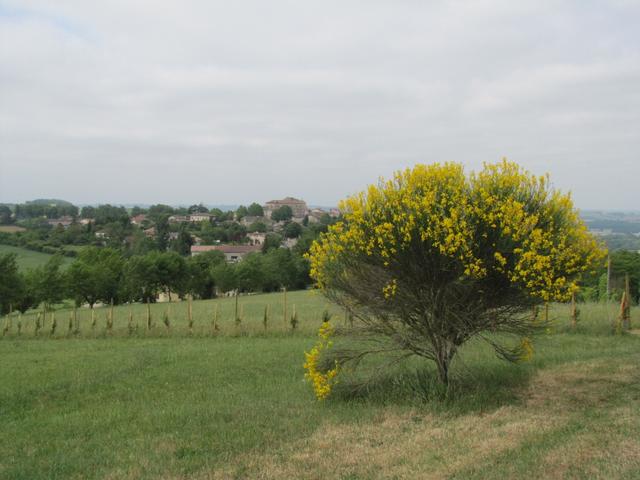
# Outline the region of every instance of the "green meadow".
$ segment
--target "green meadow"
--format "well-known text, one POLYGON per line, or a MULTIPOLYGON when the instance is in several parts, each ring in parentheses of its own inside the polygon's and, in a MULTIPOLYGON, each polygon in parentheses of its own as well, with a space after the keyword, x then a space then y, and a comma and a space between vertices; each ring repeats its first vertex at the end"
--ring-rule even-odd
MULTIPOLYGON (((189 329, 189 302, 150 305, 152 328, 147 329, 147 305, 121 306, 113 308, 113 328, 107 329, 108 305, 95 309, 95 326, 89 309, 78 309, 70 330, 73 310, 57 310, 54 335, 50 313, 36 335, 34 314, 1 318, 2 327, 10 326, 0 341, 0 479, 116 479, 307 478, 365 479, 386 478, 639 478, 640 462, 640 335, 611 333, 617 315, 617 305, 580 305, 580 320, 575 328, 570 325, 568 305, 554 305, 550 312, 555 326, 535 340, 535 353, 531 362, 514 365, 501 361, 481 343, 466 345, 454 365, 454 383, 446 392, 431 380, 432 367, 416 360, 386 370, 360 390, 348 387, 359 379, 357 372, 345 372, 333 396, 321 403, 303 380, 303 352, 313 346, 326 301, 314 291, 288 292, 285 318, 283 293, 238 297, 238 323, 234 298, 193 302, 189 329), (299 322, 294 331, 289 321, 294 305, 299 322), (266 330, 264 323, 265 306, 269 309, 266 330), (217 330, 211 325, 217 311, 217 330)), ((632 310, 632 326, 640 328, 640 310, 632 310)), ((333 322, 346 322, 343 312, 333 308, 333 322)), ((364 369, 378 369, 380 360, 372 360, 364 369)))
MULTIPOLYGON (((36 268, 45 264, 53 255, 36 251, 30 250, 24 248, 0 244, 0 255, 10 253, 17 255, 17 262, 20 269, 21 270, 36 268)), ((73 260, 71 257, 63 257, 63 266, 69 265, 73 260)))

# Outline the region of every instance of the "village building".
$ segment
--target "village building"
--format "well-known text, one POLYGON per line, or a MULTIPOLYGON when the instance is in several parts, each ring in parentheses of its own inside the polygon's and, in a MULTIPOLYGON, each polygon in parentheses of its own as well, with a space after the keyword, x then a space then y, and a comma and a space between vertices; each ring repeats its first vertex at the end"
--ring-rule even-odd
POLYGON ((203 222, 210 221, 215 218, 215 216, 211 214, 207 213, 193 213, 188 216, 190 222, 203 222))
POLYGON ((248 227, 257 222, 263 223, 264 225, 268 227, 274 223, 270 217, 262 216, 244 216, 239 222, 242 226, 248 227))
POLYGON ((251 245, 257 245, 261 246, 264 244, 266 237, 266 233, 260 232, 251 232, 247 234, 247 237, 251 245))
POLYGON ((146 229, 143 231, 146 237, 152 238, 155 237, 156 233, 156 231, 155 227, 151 227, 147 229, 146 229))
POLYGON ((261 247, 257 245, 193 245, 191 248, 191 256, 195 256, 202 253, 212 251, 221 251, 225 256, 227 262, 234 263, 241 261, 247 254, 254 252, 261 252, 261 247))
POLYGON ((291 208, 294 219, 302 219, 308 214, 308 205, 302 200, 291 197, 287 197, 281 200, 272 200, 266 203, 263 207, 265 217, 270 218, 273 212, 283 206, 287 206, 291 208))
POLYGON ((188 215, 172 215, 168 217, 168 222, 171 223, 186 223, 190 221, 188 215))
POLYGON ((140 225, 145 221, 147 220, 147 216, 144 214, 138 214, 140 215, 132 216, 130 220, 131 224, 136 225, 140 225))
POLYGON ((309 211, 308 215, 308 219, 309 223, 319 223, 323 215, 327 214, 327 212, 322 209, 318 208, 314 208, 309 211))
POLYGON ((62 217, 54 219, 48 219, 47 222, 50 226, 55 227, 59 226, 59 225, 66 229, 67 228, 71 225, 74 221, 73 217, 69 216, 64 216, 66 217, 62 217))
POLYGON ((285 238, 283 241, 282 246, 289 249, 293 248, 298 242, 298 238, 285 238))

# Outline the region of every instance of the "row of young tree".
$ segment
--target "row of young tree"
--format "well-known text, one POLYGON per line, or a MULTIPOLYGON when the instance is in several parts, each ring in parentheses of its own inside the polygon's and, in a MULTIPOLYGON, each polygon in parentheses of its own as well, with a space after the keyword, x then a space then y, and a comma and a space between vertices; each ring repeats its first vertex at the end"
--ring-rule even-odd
POLYGON ((585 275, 582 281, 581 289, 578 294, 579 299, 587 301, 620 300, 625 287, 625 278, 629 277, 629 285, 630 301, 634 304, 640 303, 640 252, 627 250, 619 250, 611 252, 608 261, 608 265, 600 265, 598 269, 589 275, 585 275))
POLYGON ((147 254, 127 257, 118 249, 89 247, 83 250, 78 257, 65 271, 62 267, 62 258, 54 255, 44 266, 23 272, 19 271, 15 254, 0 255, 0 308, 3 314, 11 309, 25 311, 43 304, 47 308, 66 299, 71 299, 78 305, 86 304, 92 307, 97 303, 155 302, 159 294, 176 295, 182 298, 188 295, 201 299, 211 298, 223 293, 236 290, 242 292, 274 291, 284 287, 290 289, 303 288, 310 284, 308 262, 288 249, 272 249, 265 253, 251 253, 240 263, 228 263, 221 252, 213 251, 186 258, 173 251, 165 252, 153 251, 147 254))

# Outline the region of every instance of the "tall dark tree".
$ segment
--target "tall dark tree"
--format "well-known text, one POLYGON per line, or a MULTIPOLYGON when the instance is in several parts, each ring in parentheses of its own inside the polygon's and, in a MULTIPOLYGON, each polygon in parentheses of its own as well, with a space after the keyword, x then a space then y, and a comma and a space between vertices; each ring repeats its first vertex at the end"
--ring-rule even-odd
POLYGON ((187 211, 189 214, 198 213, 209 213, 209 210, 201 203, 196 205, 195 204, 190 206, 187 211))
POLYGON ((250 216, 259 217, 264 216, 264 211, 263 207, 259 204, 254 202, 247 208, 248 215, 250 216))
POLYGON ((21 282, 20 276, 18 272, 17 258, 14 253, 0 255, 0 312, 4 314, 9 310, 10 306, 15 304, 19 301, 21 294, 20 288, 21 282))
POLYGON ((188 292, 196 298, 205 299, 212 298, 215 294, 215 281, 213 275, 213 268, 226 262, 224 254, 218 251, 211 251, 187 258, 187 266, 189 273, 189 281, 188 292))
POLYGON ((186 256, 190 255, 191 251, 191 247, 194 243, 193 239, 187 230, 185 225, 181 226, 176 239, 172 243, 172 249, 182 256, 186 256))
POLYGON ((298 238, 301 234, 303 230, 301 225, 295 222, 289 222, 285 227, 283 232, 285 237, 288 238, 298 238))
POLYGON ((169 243, 169 234, 170 230, 168 220, 168 216, 164 215, 160 215, 156 217, 155 232, 156 230, 156 245, 158 250, 162 252, 166 251, 169 243))
POLYGON ((237 220, 241 220, 243 218, 248 215, 248 210, 246 206, 242 205, 240 206, 239 206, 235 213, 235 217, 237 220))
POLYGON ((8 206, 4 205, 0 205, 0 225, 6 225, 12 223, 12 212, 10 208, 8 206))

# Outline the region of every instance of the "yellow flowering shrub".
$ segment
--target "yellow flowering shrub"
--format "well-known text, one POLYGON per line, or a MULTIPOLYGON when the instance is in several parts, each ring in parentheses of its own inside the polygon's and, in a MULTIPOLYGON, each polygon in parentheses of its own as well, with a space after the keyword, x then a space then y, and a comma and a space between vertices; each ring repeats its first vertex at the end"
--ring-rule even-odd
MULTIPOLYGON (((517 164, 505 161, 495 165, 488 165, 479 173, 466 176, 461 165, 453 163, 422 165, 395 174, 394 178, 369 187, 367 191, 346 199, 339 205, 344 214, 344 221, 333 225, 310 250, 311 274, 321 288, 327 284, 328 266, 341 256, 363 254, 385 267, 400 263, 406 250, 414 248, 418 244, 431 255, 439 255, 445 262, 458 264, 461 276, 480 278, 489 275, 499 275, 543 300, 568 300, 577 287, 578 277, 605 256, 578 216, 570 197, 550 188, 548 176, 537 177, 522 170, 517 164)), ((384 288, 382 294, 386 297, 394 296, 397 286, 393 278, 384 288)))
POLYGON ((305 378, 312 384, 317 400, 325 400, 330 394, 333 387, 337 382, 336 377, 340 368, 337 361, 334 362, 334 367, 326 371, 322 371, 319 365, 322 356, 332 345, 330 338, 334 332, 333 328, 328 321, 324 321, 318 332, 318 342, 309 352, 305 352, 305 362, 303 366, 306 371, 305 378))
MULTIPOLYGON (((571 197, 552 188, 548 176, 535 176, 511 162, 505 161, 487 165, 477 173, 465 174, 463 166, 455 163, 423 165, 395 173, 392 179, 384 180, 341 202, 343 221, 334 224, 312 246, 309 253, 311 275, 329 298, 352 309, 373 330, 389 337, 398 347, 432 359, 438 364, 441 376, 447 376, 449 362, 459 345, 472 336, 488 331, 500 331, 526 338, 535 326, 527 317, 533 305, 543 301, 565 301, 577 290, 581 275, 590 270, 604 258, 605 252, 590 234, 573 206, 571 197)), ((517 360, 519 347, 508 349, 495 345, 497 351, 506 358, 517 360)))

